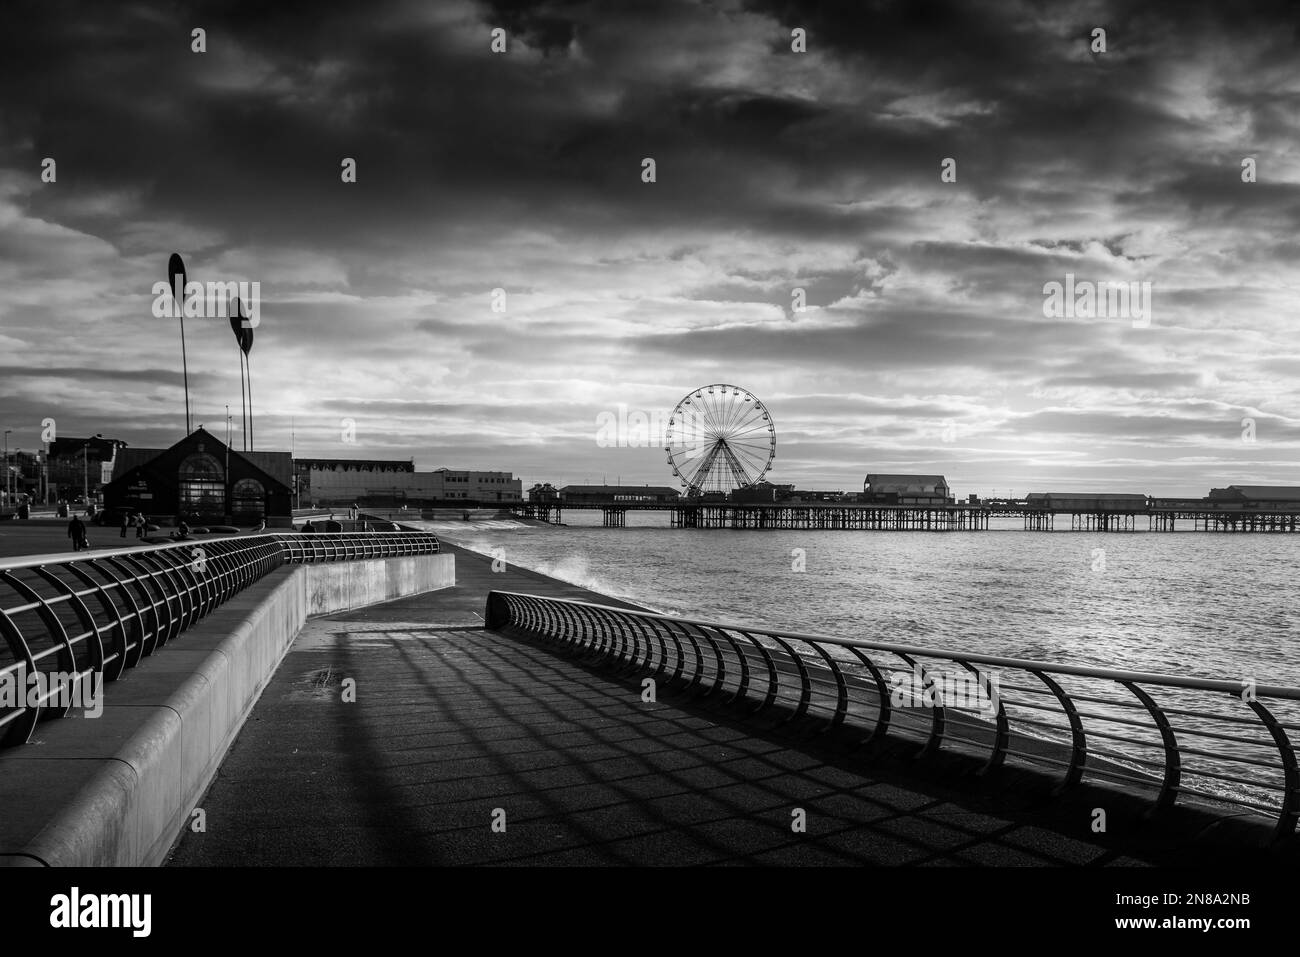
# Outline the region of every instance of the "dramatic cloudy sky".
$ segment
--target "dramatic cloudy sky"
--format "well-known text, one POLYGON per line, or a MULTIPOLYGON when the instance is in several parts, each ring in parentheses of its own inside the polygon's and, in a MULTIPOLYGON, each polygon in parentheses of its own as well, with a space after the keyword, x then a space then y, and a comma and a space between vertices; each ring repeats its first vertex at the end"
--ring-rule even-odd
MULTIPOLYGON (((292 417, 299 454, 415 458, 419 467, 509 468, 526 480, 667 482, 662 450, 598 444, 597 417, 620 408, 665 414, 687 391, 710 382, 739 383, 769 404, 779 432, 773 478, 811 488, 859 488, 866 471, 943 471, 957 492, 1103 489, 1193 494, 1234 480, 1300 484, 1300 29, 1285 3, 774 2, 497 3, 459 2, 10 4, 0 36, 0 414, 12 445, 34 448, 47 415, 65 436, 99 431, 137 445, 168 445, 184 432, 178 327, 151 315, 152 287, 180 251, 194 280, 260 280, 263 300, 253 359, 258 447, 288 449, 292 417), (1043 286, 1070 273, 1089 282, 1152 282, 1151 320, 1045 317, 1043 286), (490 52, 492 28, 507 30, 508 53, 490 52), (356 158, 358 182, 341 183, 342 158, 356 158), (207 53, 190 52, 193 27, 207 30, 207 53), (957 183, 940 182, 944 157, 957 160, 957 183), (40 182, 43 158, 57 160, 57 182, 40 182), (1089 50, 1094 27, 1107 30, 1105 54, 1089 50), (641 182, 643 158, 657 161, 657 183, 641 182), (807 53, 791 52, 792 29, 806 30, 807 53), (1241 182, 1246 157, 1256 159, 1258 183, 1241 182), (506 312, 491 311, 494 288, 506 290, 506 312), (791 310, 793 288, 806 289, 807 309, 791 310), (355 420, 355 443, 343 442, 342 420, 355 420)), ((195 421, 221 431, 226 403, 239 408, 238 353, 225 321, 186 322, 195 421)))

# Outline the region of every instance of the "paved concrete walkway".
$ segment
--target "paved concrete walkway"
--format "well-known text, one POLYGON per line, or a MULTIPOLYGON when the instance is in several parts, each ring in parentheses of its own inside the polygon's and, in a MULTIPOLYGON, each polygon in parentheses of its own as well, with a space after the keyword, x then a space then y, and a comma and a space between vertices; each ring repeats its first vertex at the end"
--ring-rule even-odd
POLYGON ((482 630, 485 592, 497 588, 603 601, 609 599, 520 569, 493 574, 488 560, 455 548, 457 587, 313 622, 304 630, 260 700, 205 798, 206 832, 185 834, 170 859, 176 865, 729 864, 1120 864, 1205 862, 1205 854, 1124 808, 1113 807, 1109 837, 1091 834, 1090 795, 1060 802, 1029 793, 1013 772, 994 788, 972 788, 938 763, 878 760, 750 727, 737 715, 705 710, 671 691, 645 704, 636 678, 621 680, 542 647, 482 630), (793 830, 798 808, 806 815, 806 832, 793 830), (343 698, 355 681, 355 703, 343 698))
MULTIPOLYGON (((174 530, 169 524, 147 534, 149 541, 137 540, 135 529, 128 529, 127 536, 122 536, 119 525, 101 526, 85 519, 83 514, 82 519, 86 526, 89 550, 75 553, 67 533, 68 519, 15 522, 0 522, 0 559, 34 558, 40 556, 56 556, 60 558, 93 558, 96 552, 168 544, 168 537, 174 530)), ((230 537, 222 534, 194 535, 189 541, 201 541, 209 539, 230 537)))
MULTIPOLYGON (((24 522, 0 522, 0 558, 15 558, 29 556, 66 553, 69 558, 74 557, 71 541, 66 534, 70 518, 24 522)), ((104 528, 91 523, 82 515, 82 521, 87 525, 87 536, 93 548, 108 549, 135 547, 138 543, 135 538, 135 530, 130 528, 128 538, 120 538, 120 528, 104 528)))

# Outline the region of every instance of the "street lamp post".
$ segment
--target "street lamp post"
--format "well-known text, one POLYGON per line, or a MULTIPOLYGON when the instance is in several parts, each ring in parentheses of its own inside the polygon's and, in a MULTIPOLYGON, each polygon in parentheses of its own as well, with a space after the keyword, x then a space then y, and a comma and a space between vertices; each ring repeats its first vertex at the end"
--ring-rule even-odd
POLYGON ((85 500, 86 507, 90 508, 90 500, 88 490, 88 448, 94 438, 102 438, 102 433, 97 433, 83 444, 83 496, 85 500))
POLYGON ((7 507, 10 497, 10 472, 8 451, 7 438, 10 433, 11 435, 12 430, 4 430, 4 456, 5 478, 5 501, 4 503, 7 507))
POLYGON ((234 520, 230 466, 230 443, 232 439, 232 418, 230 414, 229 405, 226 405, 226 412, 227 426, 225 452, 225 462, 224 466, 225 472, 225 504, 224 519, 227 525, 232 524, 234 520))

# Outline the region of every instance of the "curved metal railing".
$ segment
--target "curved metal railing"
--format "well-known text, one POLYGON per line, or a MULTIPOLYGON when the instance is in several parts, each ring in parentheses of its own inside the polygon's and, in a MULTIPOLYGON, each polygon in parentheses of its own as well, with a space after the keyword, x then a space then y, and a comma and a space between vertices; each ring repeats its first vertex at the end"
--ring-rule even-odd
POLYGON ((0 748, 28 742, 39 721, 60 717, 81 706, 93 709, 105 682, 115 680, 237 593, 281 565, 397 557, 438 553, 438 539, 428 532, 315 534, 270 533, 219 538, 198 538, 169 545, 83 552, 71 557, 65 555, 26 557, 0 561, 0 748))
POLYGON ((433 533, 412 531, 393 532, 345 532, 341 533, 289 534, 282 533, 275 535, 285 550, 286 560, 292 563, 304 563, 361 560, 372 558, 387 558, 438 553, 438 538, 433 533))
POLYGON ((924 755, 945 747, 981 756, 983 774, 1013 760, 1060 774, 1058 792, 1087 778, 1123 787, 1155 790, 1155 810, 1192 796, 1271 816, 1277 838, 1293 833, 1300 810, 1300 775, 1292 735, 1300 730, 1300 688, 1267 685, 1248 674, 1236 680, 1203 679, 1060 664, 873 641, 803 634, 754 625, 696 620, 554 598, 495 591, 488 595, 485 617, 489 630, 513 629, 626 668, 628 674, 663 674, 670 683, 726 703, 753 702, 752 713, 780 713, 783 723, 805 718, 820 720, 818 731, 861 729, 861 745, 891 736, 915 739, 924 755))

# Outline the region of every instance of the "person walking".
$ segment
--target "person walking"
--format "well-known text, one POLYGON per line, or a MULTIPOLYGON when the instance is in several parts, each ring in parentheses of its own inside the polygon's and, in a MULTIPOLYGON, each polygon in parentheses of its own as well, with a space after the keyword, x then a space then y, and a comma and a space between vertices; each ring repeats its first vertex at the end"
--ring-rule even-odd
POLYGON ((136 538, 139 540, 144 540, 147 528, 147 520, 142 512, 137 512, 134 518, 134 523, 137 531, 136 538))
POLYGON ((86 529, 84 524, 79 516, 74 514, 68 526, 67 533, 69 538, 72 540, 74 552, 79 552, 82 548, 87 547, 86 536, 86 529))
POLYGON ((133 523, 133 516, 129 511, 123 510, 121 517, 121 521, 120 538, 127 538, 127 530, 133 523))

